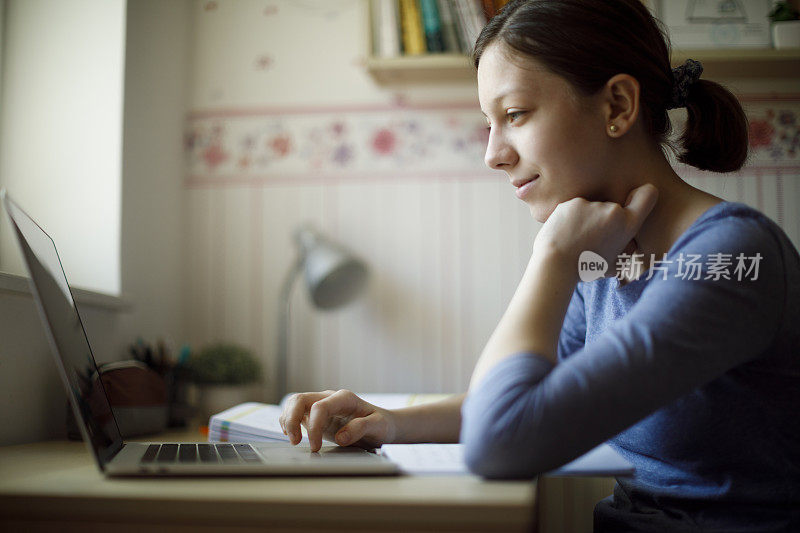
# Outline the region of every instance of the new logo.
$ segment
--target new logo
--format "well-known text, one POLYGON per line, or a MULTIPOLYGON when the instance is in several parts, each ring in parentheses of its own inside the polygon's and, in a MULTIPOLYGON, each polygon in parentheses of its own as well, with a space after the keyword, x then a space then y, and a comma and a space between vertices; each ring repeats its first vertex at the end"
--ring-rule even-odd
POLYGON ((601 256, 594 252, 586 250, 580 254, 578 268, 580 280, 584 282, 590 282, 602 278, 608 270, 608 262, 601 256))

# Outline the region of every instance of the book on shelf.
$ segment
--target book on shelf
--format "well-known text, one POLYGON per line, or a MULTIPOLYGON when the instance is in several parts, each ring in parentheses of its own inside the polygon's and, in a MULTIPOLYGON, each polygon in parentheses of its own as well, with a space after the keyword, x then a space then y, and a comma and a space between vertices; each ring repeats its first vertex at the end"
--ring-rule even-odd
POLYGON ((495 11, 498 12, 510 1, 508 0, 494 0, 495 7, 495 11))
POLYGON ((377 57, 394 57, 398 55, 417 55, 441 53, 467 54, 471 53, 476 39, 489 18, 497 13, 506 4, 508 0, 371 0, 372 54, 377 57))
POLYGON ((441 19, 436 0, 419 0, 426 42, 427 51, 433 53, 440 52, 444 52, 444 46, 441 28, 441 19))
POLYGON ((488 20, 495 16, 497 12, 497 6, 495 0, 482 0, 482 5, 485 18, 488 20))
POLYGON ((399 29, 399 6, 396 0, 372 0, 372 10, 373 54, 378 57, 395 57, 401 55, 401 47, 399 29))
POLYGON ((481 0, 454 0, 456 18, 463 43, 465 44, 465 53, 471 54, 476 40, 486 22, 486 18, 483 11, 481 0))
POLYGON ((425 54, 427 50, 421 12, 419 4, 416 0, 399 0, 400 16, 402 39, 403 47, 405 55, 418 55, 425 54))
POLYGON ((467 49, 461 42, 458 33, 453 11, 452 0, 437 0, 437 5, 441 23, 441 32, 445 51, 449 53, 461 53, 467 49))

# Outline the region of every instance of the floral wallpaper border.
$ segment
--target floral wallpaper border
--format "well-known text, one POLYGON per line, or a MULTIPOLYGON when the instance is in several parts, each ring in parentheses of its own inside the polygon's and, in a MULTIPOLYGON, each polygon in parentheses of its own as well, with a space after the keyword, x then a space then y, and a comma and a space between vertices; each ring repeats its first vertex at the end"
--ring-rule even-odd
MULTIPOLYGON (((483 155, 488 135, 482 115, 474 103, 436 106, 410 106, 401 104, 394 105, 306 109, 242 109, 190 113, 187 119, 185 145, 188 173, 185 184, 189 186, 234 185, 380 179, 386 177, 410 176, 452 179, 470 179, 495 176, 483 165, 483 155)), ((749 118, 751 154, 747 169, 800 169, 800 95, 741 97, 749 118)))

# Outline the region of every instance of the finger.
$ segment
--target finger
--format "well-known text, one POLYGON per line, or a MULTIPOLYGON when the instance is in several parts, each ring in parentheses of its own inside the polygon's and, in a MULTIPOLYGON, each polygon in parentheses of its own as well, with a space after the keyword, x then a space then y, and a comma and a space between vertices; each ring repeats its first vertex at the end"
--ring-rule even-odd
POLYGON ((320 401, 313 404, 310 409, 307 427, 307 433, 311 451, 316 452, 321 448, 322 434, 324 428, 327 424, 329 417, 328 412, 328 407, 324 401, 320 401))
POLYGON ((287 407, 292 399, 291 396, 284 404, 280 415, 278 420, 281 428, 284 434, 288 435, 286 428, 286 423, 287 407))
POLYGON ((351 414, 357 409, 356 397, 351 391, 341 390, 313 404, 310 409, 307 430, 308 428, 308 437, 312 453, 321 449, 323 432, 330 426, 331 419, 336 416, 346 416, 351 414))
POLYGON ((637 232, 647 217, 655 206, 658 198, 658 189, 651 184, 647 183, 631 191, 628 196, 624 209, 627 214, 628 222, 628 229, 635 233, 637 232))
POLYGON ((292 444, 298 444, 302 438, 300 423, 306 415, 308 411, 314 403, 324 398, 332 392, 329 391, 322 391, 324 392, 295 394, 289 400, 283 412, 284 422, 284 429, 292 444))
POLYGON ((335 434, 335 442, 341 446, 348 446, 353 444, 364 438, 370 431, 374 430, 375 425, 379 422, 380 415, 376 412, 364 417, 355 418, 344 426, 335 434))
POLYGON ((638 189, 632 189, 628 194, 626 198, 626 199, 622 205, 624 206, 622 207, 627 207, 630 203, 633 197, 634 191, 638 189))

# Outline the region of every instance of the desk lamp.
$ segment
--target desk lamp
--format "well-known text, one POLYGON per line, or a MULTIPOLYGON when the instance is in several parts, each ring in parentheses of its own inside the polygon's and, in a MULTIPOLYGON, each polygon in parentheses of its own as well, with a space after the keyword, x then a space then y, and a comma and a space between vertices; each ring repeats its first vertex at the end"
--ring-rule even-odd
POLYGON ((277 402, 287 394, 288 378, 287 366, 291 295, 295 280, 300 272, 303 272, 310 297, 315 307, 324 310, 329 310, 345 305, 357 297, 365 286, 367 275, 367 266, 342 246, 319 233, 309 226, 304 226, 295 231, 294 240, 299 252, 281 287, 279 318, 279 341, 277 359, 277 402))

